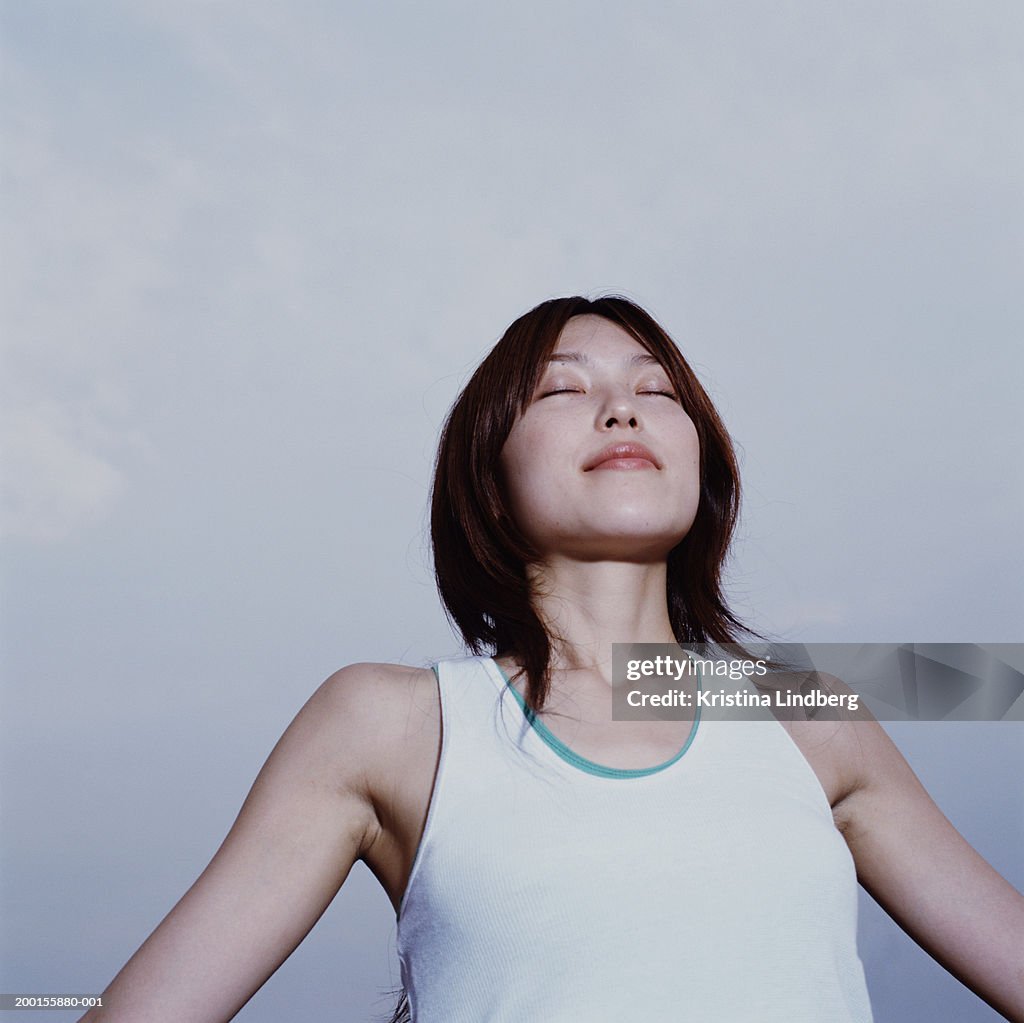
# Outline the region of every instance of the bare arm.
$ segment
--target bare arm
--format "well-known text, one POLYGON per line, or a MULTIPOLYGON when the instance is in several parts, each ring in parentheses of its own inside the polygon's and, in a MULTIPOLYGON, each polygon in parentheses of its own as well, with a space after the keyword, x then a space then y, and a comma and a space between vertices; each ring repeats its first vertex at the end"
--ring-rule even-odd
POLYGON ((1024 898, 969 845, 935 805, 892 742, 876 722, 862 721, 850 724, 842 741, 846 760, 853 768, 857 783, 835 809, 836 820, 851 849, 862 884, 896 920, 934 958, 1000 1013, 1016 1023, 1024 1023, 1024 898))
POLYGON ((91 1010, 82 1019, 88 1023, 120 1023, 124 1021, 215 1023, 231 1019, 303 939, 333 898, 357 858, 374 839, 377 827, 367 769, 376 705, 366 692, 376 669, 358 664, 335 674, 317 690, 285 731, 259 774, 230 832, 204 872, 104 991, 103 1008, 91 1010))

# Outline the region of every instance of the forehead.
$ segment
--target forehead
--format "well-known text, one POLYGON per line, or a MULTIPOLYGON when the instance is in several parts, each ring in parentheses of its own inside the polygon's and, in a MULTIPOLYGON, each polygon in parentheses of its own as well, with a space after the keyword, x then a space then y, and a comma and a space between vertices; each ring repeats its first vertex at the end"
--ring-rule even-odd
POLYGON ((630 367, 661 366, 660 361, 624 329, 603 317, 587 314, 574 317, 567 322, 548 358, 548 364, 572 364, 594 365, 599 363, 622 364, 630 367))

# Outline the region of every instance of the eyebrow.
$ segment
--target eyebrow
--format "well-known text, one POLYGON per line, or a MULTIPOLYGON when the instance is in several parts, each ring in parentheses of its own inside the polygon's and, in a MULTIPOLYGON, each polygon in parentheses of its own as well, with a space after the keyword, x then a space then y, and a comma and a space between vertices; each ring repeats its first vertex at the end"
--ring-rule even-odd
MULTIPOLYGON (((548 359, 548 363, 571 364, 592 365, 592 361, 586 352, 570 351, 569 352, 553 353, 548 359)), ((623 361, 628 366, 637 366, 656 365, 661 366, 660 361, 648 352, 636 353, 623 361)))

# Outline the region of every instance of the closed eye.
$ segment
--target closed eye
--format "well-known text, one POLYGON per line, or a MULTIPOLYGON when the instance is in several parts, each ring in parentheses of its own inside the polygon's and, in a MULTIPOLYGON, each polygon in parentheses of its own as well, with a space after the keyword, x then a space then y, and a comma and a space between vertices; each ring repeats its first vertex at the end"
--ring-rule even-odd
POLYGON ((678 401, 678 397, 675 392, 662 390, 647 390, 638 392, 643 395, 665 396, 673 400, 678 401))
POLYGON ((582 390, 578 388, 559 388, 546 391, 541 393, 538 397, 543 398, 558 394, 582 393, 582 390))

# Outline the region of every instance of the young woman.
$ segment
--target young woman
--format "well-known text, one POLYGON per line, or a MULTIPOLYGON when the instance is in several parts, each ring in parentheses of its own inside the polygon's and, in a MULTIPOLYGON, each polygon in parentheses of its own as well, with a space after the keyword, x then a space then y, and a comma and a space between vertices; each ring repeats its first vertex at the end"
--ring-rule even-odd
POLYGON ((610 692, 612 642, 730 643, 743 635, 722 594, 720 578, 738 508, 738 477, 730 441, 709 399, 671 340, 645 312, 622 298, 547 301, 513 323, 457 400, 441 440, 431 513, 436 569, 444 604, 474 655, 425 669, 360 663, 328 678, 293 721, 266 762, 224 844, 198 880, 114 980, 87 1021, 229 1020, 300 942, 338 891, 356 858, 367 862, 398 911, 398 944, 409 1009, 417 1023, 542 1020, 864 1021, 872 1018, 855 939, 857 878, 929 952, 1008 1018, 1024 1021, 1024 899, 973 851, 937 809, 880 727, 870 721, 613 721, 610 692))

